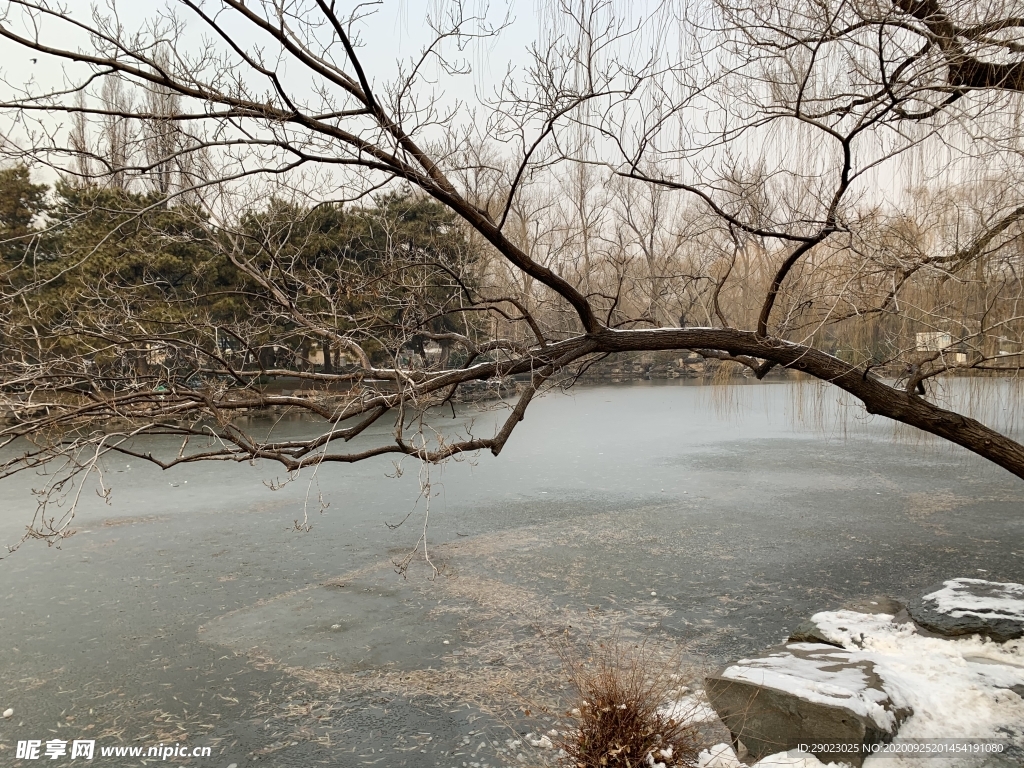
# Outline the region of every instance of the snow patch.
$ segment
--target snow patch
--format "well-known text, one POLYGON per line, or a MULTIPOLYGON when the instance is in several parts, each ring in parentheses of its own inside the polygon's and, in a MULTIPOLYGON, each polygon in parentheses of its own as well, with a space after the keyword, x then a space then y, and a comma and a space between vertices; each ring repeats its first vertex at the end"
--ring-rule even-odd
POLYGON ((554 745, 549 736, 545 734, 538 736, 534 733, 530 733, 525 736, 527 743, 536 748, 549 749, 553 749, 554 745))
POLYGON ((676 701, 665 705, 659 708, 658 713, 664 717, 685 724, 700 724, 716 719, 718 715, 707 700, 703 692, 700 692, 684 696, 676 701))
POLYGON ((740 762, 732 748, 729 744, 721 743, 700 752, 698 756, 697 768, 745 768, 745 766, 740 762))
POLYGON ((866 636, 880 633, 891 634, 895 628, 903 637, 917 634, 914 625, 909 623, 899 625, 893 624, 893 616, 888 614, 868 614, 847 610, 817 613, 810 619, 821 631, 823 636, 848 648, 854 647, 860 648, 866 636))
POLYGON ((839 763, 831 762, 827 764, 821 762, 816 756, 809 754, 794 755, 788 752, 781 752, 763 758, 750 768, 827 768, 831 766, 838 768, 846 768, 849 763, 839 763))
MULTIPOLYGON (((803 754, 795 756, 787 751, 764 757, 749 768, 848 768, 848 763, 822 763, 816 756, 809 754, 803 754)), ((730 744, 721 743, 701 752, 698 757, 697 768, 748 768, 738 759, 730 744)))

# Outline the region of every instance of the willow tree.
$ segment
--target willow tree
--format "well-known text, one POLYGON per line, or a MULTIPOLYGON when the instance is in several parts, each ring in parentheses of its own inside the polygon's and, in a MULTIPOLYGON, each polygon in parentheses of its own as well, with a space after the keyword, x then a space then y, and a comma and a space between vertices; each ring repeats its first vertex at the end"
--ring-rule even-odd
MULTIPOLYGON (((4 152, 52 169, 68 183, 127 189, 157 177, 158 207, 185 198, 203 238, 244 282, 245 318, 182 314, 160 328, 131 314, 123 287, 95 285, 106 315, 100 335, 87 312, 23 332, 1 352, 2 395, 12 418, 0 434, 8 447, 26 436, 33 447, 5 461, 3 475, 62 460, 48 497, 65 492, 115 452, 169 468, 187 462, 268 460, 294 473, 316 464, 401 454, 434 463, 470 450, 499 454, 540 388, 606 354, 682 349, 747 368, 760 378, 776 367, 799 370, 856 397, 866 410, 951 441, 1024 478, 1024 447, 1006 434, 936 403, 927 384, 940 376, 987 371, 1016 375, 1024 345, 1021 311, 1021 92, 1024 88, 1024 7, 1014 0, 863 0, 617 3, 599 0, 568 0, 543 7, 542 38, 488 98, 472 98, 470 46, 486 52, 507 29, 455 0, 434 4, 423 49, 399 52, 399 66, 375 73, 361 43, 380 22, 364 4, 347 11, 331 0, 180 0, 134 29, 113 0, 89 13, 53 0, 9 0, 0 16, 3 60, 64 67, 53 88, 13 68, 3 84, 4 152), (297 263, 275 227, 249 227, 242 213, 273 197, 305 210, 356 205, 369 211, 381 190, 428 198, 445 213, 438 236, 456 226, 469 249, 412 248, 390 224, 373 235, 384 256, 369 272, 355 258, 297 263), (457 397, 467 384, 521 380, 508 416, 489 435, 449 432, 412 416, 457 397), (124 365, 117 380, 95 378, 95 356, 154 347, 175 348, 195 363, 186 373, 168 369, 159 384, 124 365), (234 414, 264 407, 310 412, 324 427, 315 437, 278 439, 243 429, 234 414), (267 361, 260 351, 285 327, 319 340, 347 365, 315 367, 291 354, 267 361), (89 336, 90 344, 63 344, 60 358, 31 351, 36 335, 89 336), (179 436, 183 448, 159 455, 140 440, 147 435, 179 436), (267 382, 284 375, 305 379, 308 388, 285 395, 267 382), (429 341, 462 351, 435 357, 402 354, 429 341), (116 154, 93 149, 95 129, 118 137, 116 154), (376 444, 362 433, 385 418, 394 428, 376 444), (231 355, 218 340, 234 339, 231 355)), ((4 282, 3 312, 28 319, 48 276, 33 284, 4 282)), ((55 519, 42 508, 29 533, 55 541, 69 532, 70 517, 55 519)))

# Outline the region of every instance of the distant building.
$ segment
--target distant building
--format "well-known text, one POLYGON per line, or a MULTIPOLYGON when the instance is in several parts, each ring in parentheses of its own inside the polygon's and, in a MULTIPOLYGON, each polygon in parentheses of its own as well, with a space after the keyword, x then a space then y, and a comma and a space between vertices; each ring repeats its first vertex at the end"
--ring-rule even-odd
POLYGON ((437 363, 440 361, 443 351, 442 346, 433 340, 426 340, 423 345, 423 350, 425 359, 428 365, 432 365, 437 363))
POLYGON ((916 335, 916 350, 919 352, 941 352, 947 350, 952 344, 952 339, 951 334, 944 332, 918 332, 916 335))

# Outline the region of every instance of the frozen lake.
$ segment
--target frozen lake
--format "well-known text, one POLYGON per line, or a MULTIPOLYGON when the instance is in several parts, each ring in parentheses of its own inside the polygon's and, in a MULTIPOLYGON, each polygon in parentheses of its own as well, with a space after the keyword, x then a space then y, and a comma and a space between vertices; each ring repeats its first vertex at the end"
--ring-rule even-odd
MULTIPOLYGON (((394 571, 424 528, 415 463, 398 479, 389 460, 323 468, 273 492, 265 485, 282 474, 273 466, 196 465, 165 473, 133 463, 108 467, 113 503, 87 502, 76 519, 79 532, 58 551, 30 543, 0 564, 3 606, 0 657, 0 709, 15 708, 14 718, 0 722, 0 762, 7 762, 18 739, 95 738, 98 745, 184 743, 213 746, 216 757, 183 765, 495 765, 518 712, 558 668, 550 637, 648 637, 650 642, 680 648, 699 669, 776 643, 805 616, 849 601, 883 595, 904 598, 945 577, 980 576, 997 581, 1024 581, 1024 482, 955 448, 912 440, 893 441, 890 423, 863 421, 805 386, 780 382, 712 388, 678 383, 585 388, 537 400, 498 460, 488 455, 433 469, 428 550, 442 574, 435 578, 419 556, 404 579, 394 571), (311 533, 295 531, 308 497, 311 533), (319 514, 318 495, 331 506, 319 514)), ((34 508, 27 477, 5 488, 0 527, 3 543, 13 542, 34 508)), ((481 414, 476 430, 485 432, 493 414, 481 414)), ((288 430, 310 430, 307 422, 290 422, 288 430)))

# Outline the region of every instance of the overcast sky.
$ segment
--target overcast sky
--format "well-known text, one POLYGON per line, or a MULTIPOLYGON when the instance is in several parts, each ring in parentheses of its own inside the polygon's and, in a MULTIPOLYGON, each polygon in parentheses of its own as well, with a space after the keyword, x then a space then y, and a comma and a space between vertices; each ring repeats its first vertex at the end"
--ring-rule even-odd
MULTIPOLYGON (((558 16, 558 0, 464 0, 467 15, 481 15, 494 26, 508 18, 508 26, 498 38, 471 42, 460 52, 450 45, 448 51, 471 67, 472 75, 456 77, 447 76, 436 67, 428 67, 419 94, 433 89, 450 104, 459 99, 474 104, 482 97, 491 96, 510 67, 520 73, 530 60, 527 50, 534 41, 541 45, 569 29, 560 29, 555 20, 558 16)), ((358 29, 363 43, 359 54, 370 78, 378 85, 393 79, 400 64, 415 59, 433 34, 426 21, 429 15, 440 17, 453 6, 452 0, 384 0, 358 29)), ((83 65, 66 64, 5 42, 0 42, 0 69, 8 98, 11 86, 27 88, 33 92, 61 87, 65 82, 65 72, 80 76, 87 71, 83 65)), ((107 0, 116 10, 126 31, 146 26, 147 21, 175 7, 188 26, 177 48, 188 51, 198 51, 210 31, 188 10, 173 2, 146 0, 107 0)), ((68 24, 50 18, 42 28, 44 39, 52 45, 73 48, 88 48, 89 43, 68 24)), ((631 40, 632 52, 641 57, 655 36, 664 33, 665 55, 671 58, 681 36, 667 22, 662 30, 650 26, 645 35, 631 40)), ((660 4, 658 0, 616 0, 609 6, 622 18, 634 23, 660 4)), ((311 93, 312 82, 307 70, 292 64, 281 72, 293 94, 311 93)), ((252 46, 259 42, 250 25, 237 23, 230 30, 244 46, 252 46)), ((69 0, 70 18, 88 18, 91 4, 84 0, 69 0)), ((888 175, 874 178, 870 187, 895 189, 903 185, 888 175)), ((781 157, 798 145, 784 135, 776 152, 781 157)), ((677 10, 685 5, 691 10, 700 9, 700 0, 673 0, 677 10)), ((10 122, 0 124, 0 130, 17 137, 18 127, 10 122)), ((10 10, 6 23, 15 28, 19 21, 17 12, 10 10)), ((756 153, 764 153, 764 144, 749 148, 756 153)), ((220 7, 216 0, 207 0, 206 8, 220 7)), ((583 0, 563 0, 576 6, 583 0)), ((631 52, 628 46, 619 52, 631 52)))
MULTIPOLYGON (((508 66, 521 66, 528 61, 527 47, 542 34, 544 19, 551 15, 544 12, 544 0, 467 0, 466 11, 481 16, 494 26, 508 19, 508 26, 499 37, 469 43, 463 52, 450 51, 471 65, 474 73, 468 78, 459 78, 464 95, 472 95, 474 88, 489 88, 501 80, 508 66)), ((366 68, 379 81, 393 77, 399 63, 415 58, 433 36, 427 21, 428 15, 439 17, 450 3, 433 0, 384 0, 358 28, 363 44, 359 52, 366 68)), ((0 71, 4 80, 14 85, 36 83, 37 87, 53 87, 62 83, 65 64, 9 43, 0 41, 0 71)), ((181 47, 194 50, 209 31, 190 11, 172 2, 109 0, 126 30, 139 29, 168 9, 173 9, 188 23, 181 47)), ((71 26, 49 19, 41 27, 45 40, 55 46, 76 49, 89 48, 85 38, 71 26)), ((92 4, 81 0, 71 0, 69 17, 86 21, 92 4)), ((235 24, 239 41, 253 43, 258 39, 247 25, 235 24)), ((7 23, 17 29, 23 19, 13 8, 7 23)))

